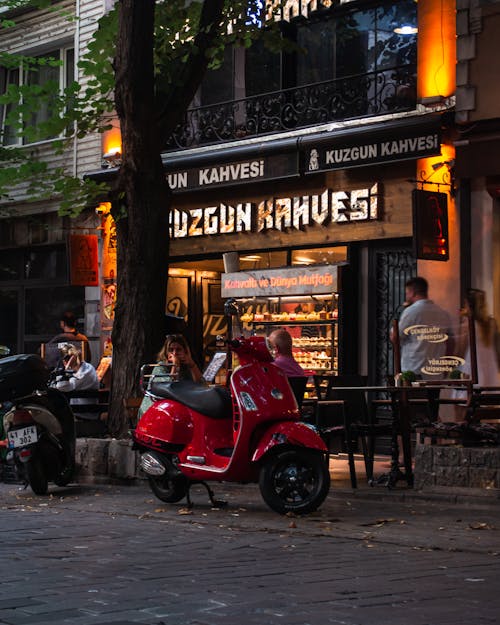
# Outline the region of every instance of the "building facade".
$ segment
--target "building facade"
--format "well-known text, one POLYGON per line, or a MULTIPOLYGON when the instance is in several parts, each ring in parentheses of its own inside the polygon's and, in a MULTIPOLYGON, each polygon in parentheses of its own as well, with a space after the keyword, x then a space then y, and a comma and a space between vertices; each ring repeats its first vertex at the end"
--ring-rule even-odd
MULTIPOLYGON (((0 314, 1 318, 0 343, 8 346, 13 353, 37 351, 42 343, 54 336, 59 330, 58 317, 66 310, 74 311, 79 321, 79 329, 87 334, 92 344, 92 351, 97 357, 100 350, 100 324, 99 320, 100 290, 98 286, 90 287, 88 278, 81 279, 75 273, 78 263, 83 263, 83 243, 90 234, 97 240, 99 222, 93 209, 74 219, 57 215, 61 204, 57 199, 33 202, 27 194, 25 185, 21 184, 0 202, 0 314)), ((105 3, 99 0, 77 2, 64 0, 56 5, 56 10, 15 10, 1 16, 11 19, 16 25, 0 30, 0 48, 8 53, 59 60, 61 64, 53 67, 50 63, 38 72, 28 72, 22 67, 0 68, 0 92, 4 92, 10 84, 42 84, 53 79, 63 88, 75 80, 86 86, 78 64, 105 8, 105 3)), ((102 152, 100 135, 95 135, 72 141, 63 154, 55 154, 52 137, 32 142, 16 137, 6 122, 8 106, 0 106, 2 141, 3 147, 26 145, 26 150, 55 167, 64 167, 71 175, 82 176, 85 171, 99 166, 102 152)), ((47 105, 41 104, 39 109, 26 123, 36 124, 49 116, 47 105)))
MULTIPOLYGON (((481 119, 493 119, 494 98, 477 108, 470 95, 481 93, 489 78, 473 86, 471 77, 483 66, 481 48, 475 56, 472 40, 478 36, 477 10, 494 26, 494 2, 402 1, 289 1, 283 13, 283 34, 297 44, 296 50, 272 54, 259 44, 247 50, 228 48, 222 69, 208 73, 183 122, 171 137, 165 137, 164 167, 176 199, 171 216, 171 260, 166 312, 185 318, 197 355, 205 361, 225 324, 222 307, 224 276, 229 273, 289 269, 277 298, 284 298, 295 272, 306 268, 328 266, 338 268, 336 291, 325 289, 337 306, 336 369, 369 374, 373 382, 381 382, 393 366, 387 338, 388 324, 403 302, 405 279, 418 273, 429 279, 432 297, 451 312, 458 310, 465 287, 480 284, 497 300, 494 288, 497 262, 485 271, 489 256, 485 250, 481 261, 467 250, 467 220, 478 230, 497 202, 487 192, 497 173, 490 158, 491 175, 468 169, 461 132, 481 119), (445 195, 447 212, 446 250, 417 240, 418 211, 415 191, 430 191, 445 195), (467 212, 477 192, 480 196, 479 213, 467 212)), ((9 342, 15 351, 29 350, 54 332, 55 301, 78 310, 85 323, 83 329, 95 342, 99 356, 112 328, 116 273, 113 230, 108 218, 96 217, 93 210, 72 223, 56 216, 57 202, 32 205, 23 198, 22 190, 8 208, 12 216, 1 221, 2 276, 0 280, 2 316, 9 320, 0 342, 9 342), (68 233, 100 234, 101 257, 99 287, 73 287, 67 265, 68 233), (35 256, 32 263, 43 275, 35 285, 29 255, 45 251, 50 256, 45 269, 35 256), (39 294, 53 287, 50 307, 32 293, 36 285, 39 294), (8 266, 16 256, 17 270, 8 266)), ((77 22, 48 23, 45 14, 28 12, 16 16, 17 28, 1 33, 2 49, 45 53, 56 46, 79 78, 78 61, 108 2, 91 1, 60 3, 79 14, 77 22)), ((101 169, 102 155, 112 156, 115 146, 103 144, 97 135, 76 142, 65 160, 76 174, 111 175, 115 164, 110 157, 106 170, 101 169)), ((248 315, 284 314, 259 291, 247 291, 248 315)), ((318 295, 305 285, 292 296, 298 301, 318 295)), ((34 147, 52 158, 49 141, 34 147)), ((475 155, 468 160, 478 168, 475 155)))
MULTIPOLYGON (((228 49, 222 69, 208 74, 182 124, 168 141, 163 157, 166 173, 176 196, 171 217, 171 260, 167 309, 186 318, 198 351, 204 358, 224 325, 220 299, 215 297, 221 283, 226 297, 224 255, 238 256, 237 270, 246 274, 288 267, 292 279, 301 266, 337 265, 338 347, 330 366, 338 371, 367 373, 373 382, 382 382, 392 370, 392 352, 387 339, 389 322, 401 307, 406 279, 417 273, 429 278, 434 299, 454 313, 460 301, 460 238, 454 179, 455 3, 424 2, 289 2, 283 15, 285 32, 303 51, 271 55, 260 45, 246 51, 228 49), (415 250, 415 190, 439 192, 446 197, 448 231, 446 257, 415 250)), ((268 300, 259 289, 238 292, 248 307, 248 330, 266 331, 266 324, 256 326, 255 315, 285 315, 314 293, 300 288, 291 293, 284 273, 284 290, 270 293, 281 299, 268 300)), ((318 361, 313 359, 312 368, 317 371, 318 361)))

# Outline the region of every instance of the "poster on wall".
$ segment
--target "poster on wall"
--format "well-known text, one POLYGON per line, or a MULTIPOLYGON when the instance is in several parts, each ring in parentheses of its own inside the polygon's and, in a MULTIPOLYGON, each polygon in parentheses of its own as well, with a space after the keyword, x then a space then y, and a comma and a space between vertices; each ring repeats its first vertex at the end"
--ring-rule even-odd
POLYGON ((69 238, 70 262, 70 274, 71 284, 75 286, 98 286, 98 243, 96 235, 77 235, 71 234, 69 238))
POLYGON ((102 263, 101 302, 101 325, 103 330, 111 330, 114 318, 116 301, 116 274, 117 262, 116 258, 117 254, 116 243, 116 228, 115 223, 111 215, 107 215, 103 220, 103 240, 102 263))

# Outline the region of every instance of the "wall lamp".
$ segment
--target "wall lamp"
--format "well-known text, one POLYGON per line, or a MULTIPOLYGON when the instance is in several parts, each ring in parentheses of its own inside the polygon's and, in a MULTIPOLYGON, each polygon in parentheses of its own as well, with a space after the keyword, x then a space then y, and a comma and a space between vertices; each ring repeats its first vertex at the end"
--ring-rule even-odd
POLYGON ((441 186, 448 187, 451 197, 454 197, 456 193, 455 178, 455 173, 454 168, 455 162, 454 158, 449 160, 436 162, 431 165, 432 171, 427 177, 425 171, 420 172, 420 179, 413 182, 416 182, 424 187, 424 185, 433 185, 437 186, 439 192, 441 186), (442 173, 442 180, 437 182, 432 181, 430 180, 436 172, 444 167, 446 167, 446 171, 442 173))
POLYGON ((454 167, 455 162, 454 159, 450 159, 450 160, 439 162, 432 164, 432 168, 435 172, 436 171, 440 169, 444 166, 446 166, 450 169, 454 167))

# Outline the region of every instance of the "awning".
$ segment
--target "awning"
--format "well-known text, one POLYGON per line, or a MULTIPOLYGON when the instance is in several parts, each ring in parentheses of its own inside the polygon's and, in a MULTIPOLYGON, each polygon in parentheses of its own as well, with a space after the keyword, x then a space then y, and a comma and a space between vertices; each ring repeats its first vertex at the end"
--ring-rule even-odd
MULTIPOLYGON (((252 183, 267 180, 314 174, 319 172, 420 158, 440 153, 442 113, 435 113, 376 122, 371 124, 319 132, 299 136, 271 139, 239 145, 208 147, 197 150, 171 152, 162 155, 162 161, 171 187, 175 191, 192 191, 216 187, 252 183)), ((98 181, 108 181, 113 179, 117 171, 116 167, 88 172, 85 176, 98 181)))

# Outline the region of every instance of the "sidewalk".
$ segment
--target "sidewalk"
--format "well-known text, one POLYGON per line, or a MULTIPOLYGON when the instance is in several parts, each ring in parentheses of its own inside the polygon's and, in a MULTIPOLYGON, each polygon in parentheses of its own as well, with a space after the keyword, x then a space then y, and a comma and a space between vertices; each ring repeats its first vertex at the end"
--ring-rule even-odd
POLYGON ((49 497, 38 497, 18 484, 0 484, 0 510, 20 510, 24 512, 52 512, 56 514, 63 510, 71 513, 82 520, 87 515, 102 515, 104 519, 119 517, 130 517, 176 525, 181 524, 211 526, 246 532, 283 532, 307 536, 328 536, 362 541, 366 544, 377 542, 404 546, 414 549, 474 552, 500 556, 500 510, 497 500, 487 499, 486 504, 455 500, 451 498, 422 496, 402 487, 389 491, 383 487, 373 488, 362 486, 355 492, 341 480, 337 479, 334 472, 331 490, 326 500, 317 512, 305 516, 279 515, 268 508, 262 499, 258 486, 222 483, 211 483, 217 499, 227 500, 227 507, 212 508, 205 489, 200 485, 192 486, 193 509, 187 509, 185 499, 177 504, 166 504, 156 498, 145 480, 126 485, 94 484, 75 484, 64 488, 50 487, 49 497))
MULTIPOLYGON (((358 484, 357 489, 352 489, 350 482, 346 455, 330 456, 330 473, 336 493, 340 496, 361 499, 375 499, 379 501, 423 502, 438 502, 463 506, 486 507, 500 510, 500 489, 461 487, 454 486, 446 487, 427 487, 423 490, 412 488, 407 488, 404 481, 399 482, 394 488, 390 489, 386 486, 380 485, 371 486, 367 484, 362 456, 356 456, 355 464, 358 484)), ((375 459, 374 468, 374 477, 379 476, 390 471, 390 457, 379 456, 375 459)))

